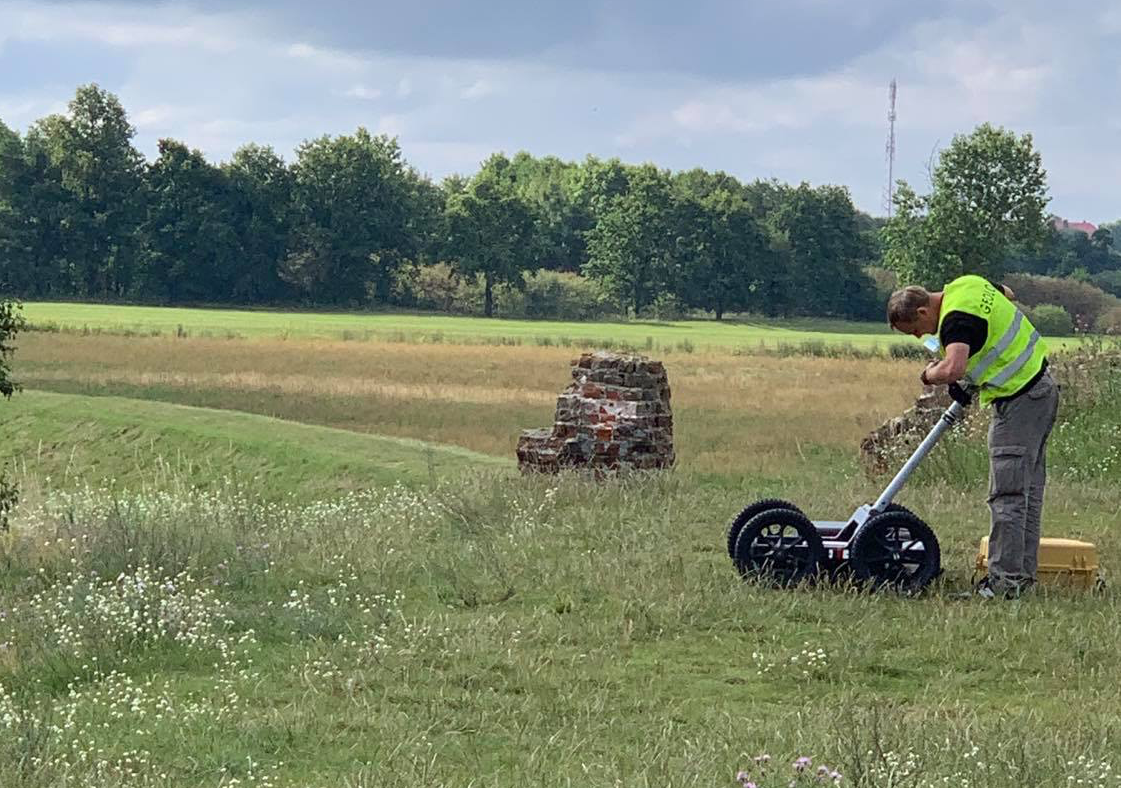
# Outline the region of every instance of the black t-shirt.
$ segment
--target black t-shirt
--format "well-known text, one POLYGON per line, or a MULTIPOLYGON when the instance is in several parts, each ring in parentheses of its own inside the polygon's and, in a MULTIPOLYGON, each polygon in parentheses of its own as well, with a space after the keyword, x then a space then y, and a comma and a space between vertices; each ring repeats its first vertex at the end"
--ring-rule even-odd
MULTIPOLYGON (((943 347, 947 347, 951 343, 960 342, 968 345, 970 357, 980 351, 987 341, 988 333, 988 322, 981 317, 955 310, 948 313, 943 320, 939 334, 940 341, 943 347)), ((987 279, 999 292, 1003 293, 1002 286, 987 279)))

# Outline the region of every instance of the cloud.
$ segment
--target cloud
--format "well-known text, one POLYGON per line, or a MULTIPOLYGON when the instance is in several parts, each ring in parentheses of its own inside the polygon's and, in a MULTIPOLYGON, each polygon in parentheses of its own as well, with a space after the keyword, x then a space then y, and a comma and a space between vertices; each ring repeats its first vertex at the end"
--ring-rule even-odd
POLYGON ((468 86, 462 89, 459 94, 461 98, 468 100, 477 100, 491 95, 496 92, 496 86, 486 79, 478 79, 468 86))
POLYGON ((432 175, 471 171, 492 152, 524 150, 571 159, 617 155, 674 169, 701 166, 741 176, 846 183, 859 206, 877 212, 883 187, 888 81, 899 78, 898 174, 923 188, 930 151, 985 120, 1032 133, 1048 167, 1056 211, 1101 219, 1121 217, 1120 168, 1110 157, 1121 115, 1109 100, 1120 72, 1114 55, 1121 11, 1104 0, 1089 0, 1081 15, 1058 13, 1041 0, 933 0, 920 6, 873 0, 846 7, 827 0, 743 3, 697 0, 688 13, 670 2, 579 0, 553 7, 498 0, 494 4, 444 3, 443 25, 431 26, 432 3, 342 8, 342 0, 321 0, 313 6, 291 0, 241 0, 235 13, 219 0, 59 2, 0 1, 0 118, 17 129, 64 107, 78 84, 94 80, 120 97, 138 130, 137 145, 152 158, 158 136, 174 136, 218 161, 249 141, 272 146, 286 157, 307 138, 352 133, 358 125, 399 137, 407 161, 432 175))
POLYGON ((392 137, 400 137, 406 128, 406 120, 403 115, 395 114, 381 116, 375 129, 376 134, 383 134, 392 137))
POLYGON ((160 105, 146 108, 130 114, 130 118, 135 126, 140 129, 152 127, 157 128, 166 127, 178 114, 174 106, 166 105, 160 105))
POLYGON ((46 6, 22 2, 2 4, 5 25, 0 32, 0 44, 12 40, 53 42, 71 40, 94 41, 119 48, 146 48, 154 45, 205 49, 211 52, 229 52, 236 48, 236 40, 224 30, 224 21, 232 17, 228 15, 204 16, 170 7, 156 20, 136 20, 133 14, 118 13, 124 9, 118 6, 116 15, 111 4, 108 14, 99 13, 96 7, 79 3, 63 6, 46 6))
POLYGON ((338 50, 314 46, 305 42, 292 43, 283 49, 287 57, 308 61, 320 68, 344 71, 362 71, 370 64, 367 59, 338 50))
POLYGON ((367 100, 374 100, 382 97, 382 92, 380 89, 367 87, 361 84, 355 84, 343 93, 345 96, 367 100))

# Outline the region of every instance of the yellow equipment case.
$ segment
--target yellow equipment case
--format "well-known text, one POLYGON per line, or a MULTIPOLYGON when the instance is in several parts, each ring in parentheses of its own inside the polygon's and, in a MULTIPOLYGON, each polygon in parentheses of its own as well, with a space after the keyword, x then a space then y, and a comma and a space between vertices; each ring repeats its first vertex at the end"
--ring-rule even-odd
MULTIPOLYGON (((1091 543, 1066 538, 1042 538, 1039 545, 1038 566, 1038 580, 1041 585, 1056 586, 1084 589, 1092 589, 1101 585, 1096 547, 1091 543)), ((981 539, 976 562, 976 571, 982 575, 988 569, 988 536, 981 539)))

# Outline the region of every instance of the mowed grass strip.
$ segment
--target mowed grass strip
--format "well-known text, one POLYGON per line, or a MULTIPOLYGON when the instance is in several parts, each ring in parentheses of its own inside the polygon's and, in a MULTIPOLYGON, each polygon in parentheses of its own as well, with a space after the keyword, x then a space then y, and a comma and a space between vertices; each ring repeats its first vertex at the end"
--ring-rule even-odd
MULTIPOLYGON (((273 339, 228 340, 33 333, 21 336, 16 373, 26 386, 71 393, 116 395, 243 411, 351 430, 431 441, 512 459, 520 430, 552 425, 557 394, 571 381, 570 363, 578 352, 564 348, 528 346, 467 346, 273 339)), ((677 453, 682 469, 733 476, 774 473, 821 463, 815 472, 853 472, 860 438, 886 418, 901 411, 918 392, 915 362, 870 359, 755 356, 710 352, 665 356, 672 392, 677 453)))
POLYGON ((112 333, 240 337, 320 338, 356 340, 387 339, 410 342, 484 343, 585 345, 607 342, 659 350, 775 346, 784 343, 818 342, 834 345, 848 344, 866 349, 907 343, 907 338, 892 334, 885 324, 809 318, 756 321, 638 321, 601 323, 477 318, 434 314, 297 312, 226 309, 205 309, 39 302, 25 303, 24 314, 34 326, 112 333))
POLYGON ((112 481, 123 486, 154 484, 172 476, 196 486, 212 487, 232 478, 252 485, 255 494, 273 498, 295 495, 314 498, 335 495, 353 490, 399 483, 416 486, 471 469, 513 467, 511 462, 453 446, 436 445, 409 439, 362 434, 251 414, 108 396, 92 397, 27 390, 5 405, 0 431, 5 460, 13 460, 22 475, 36 478, 51 477, 55 485, 70 486, 76 481, 112 481))

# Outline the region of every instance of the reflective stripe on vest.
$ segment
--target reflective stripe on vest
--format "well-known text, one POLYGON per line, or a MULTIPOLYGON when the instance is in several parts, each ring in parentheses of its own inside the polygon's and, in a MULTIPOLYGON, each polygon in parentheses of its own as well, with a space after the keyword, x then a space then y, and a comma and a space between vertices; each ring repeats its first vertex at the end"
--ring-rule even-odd
POLYGON ((938 328, 940 338, 943 318, 956 310, 985 320, 989 332, 983 347, 969 358, 964 378, 973 385, 979 386, 981 403, 987 405, 997 398, 1012 395, 1021 389, 1041 368, 1047 350, 1036 330, 1017 307, 986 280, 977 276, 967 275, 954 280, 944 288, 938 328))

